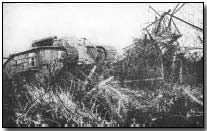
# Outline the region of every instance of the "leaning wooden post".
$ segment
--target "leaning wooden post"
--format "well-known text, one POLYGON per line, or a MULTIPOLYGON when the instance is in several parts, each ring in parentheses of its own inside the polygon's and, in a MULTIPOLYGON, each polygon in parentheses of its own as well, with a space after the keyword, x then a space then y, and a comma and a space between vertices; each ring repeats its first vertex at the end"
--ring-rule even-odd
POLYGON ((97 67, 95 64, 88 76, 84 82, 83 86, 83 90, 85 90, 85 87, 88 83, 88 79, 92 79, 91 78, 95 71, 97 67))
POLYGON ((182 65, 180 65, 179 78, 180 83, 184 82, 183 81, 183 69, 182 60, 180 60, 180 64, 182 65))
POLYGON ((164 69, 163 65, 162 54, 161 55, 161 71, 162 75, 161 73, 162 76, 161 76, 164 81, 164 69))

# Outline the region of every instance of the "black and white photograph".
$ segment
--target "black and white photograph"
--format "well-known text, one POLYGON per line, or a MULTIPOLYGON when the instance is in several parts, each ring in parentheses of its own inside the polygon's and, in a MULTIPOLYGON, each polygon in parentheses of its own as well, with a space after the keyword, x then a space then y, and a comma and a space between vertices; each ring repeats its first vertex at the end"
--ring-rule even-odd
POLYGON ((2 128, 42 127, 77 128, 120 128, 124 127, 131 128, 204 128, 204 53, 204 2, 192 3, 141 3, 135 2, 103 3, 87 2, 77 3, 73 2, 69 3, 63 2, 26 3, 2 2, 2 122, 2 128))

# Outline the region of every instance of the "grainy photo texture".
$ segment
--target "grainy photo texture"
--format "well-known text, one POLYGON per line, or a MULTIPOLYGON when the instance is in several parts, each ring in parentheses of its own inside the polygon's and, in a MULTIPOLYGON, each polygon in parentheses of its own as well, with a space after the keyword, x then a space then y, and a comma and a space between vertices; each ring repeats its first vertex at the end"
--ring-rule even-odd
POLYGON ((3 84, 2 88, 3 92, 3 127, 138 127, 204 127, 204 107, 203 103, 204 99, 203 50, 203 3, 3 3, 3 84))

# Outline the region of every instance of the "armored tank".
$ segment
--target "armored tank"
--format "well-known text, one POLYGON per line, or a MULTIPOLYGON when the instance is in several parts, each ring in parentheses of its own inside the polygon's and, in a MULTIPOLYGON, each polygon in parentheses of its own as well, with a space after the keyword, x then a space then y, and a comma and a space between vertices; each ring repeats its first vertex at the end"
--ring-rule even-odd
POLYGON ((16 77, 18 75, 36 72, 42 72, 46 74, 50 73, 51 72, 56 72, 62 68, 66 66, 70 68, 70 66, 82 65, 99 64, 105 62, 111 62, 113 61, 116 54, 116 49, 110 46, 101 46, 90 44, 85 45, 85 40, 83 43, 79 42, 72 42, 66 38, 58 38, 55 36, 51 36, 53 37, 42 38, 44 39, 35 40, 31 45, 31 49, 25 51, 10 55, 6 62, 5 62, 3 66, 4 70, 4 74, 8 76, 10 78, 16 77))

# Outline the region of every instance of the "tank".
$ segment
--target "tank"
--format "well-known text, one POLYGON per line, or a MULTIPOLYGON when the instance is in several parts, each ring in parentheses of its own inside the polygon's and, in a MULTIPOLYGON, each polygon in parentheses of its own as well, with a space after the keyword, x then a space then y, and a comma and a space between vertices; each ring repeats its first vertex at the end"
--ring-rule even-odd
POLYGON ((53 72, 57 72, 61 69, 66 66, 70 68, 71 66, 80 65, 86 65, 113 62, 116 54, 117 54, 115 48, 110 46, 87 45, 84 44, 79 42, 73 43, 68 40, 69 39, 63 38, 58 38, 55 36, 51 36, 53 37, 49 37, 33 41, 31 45, 31 49, 21 52, 10 55, 6 62, 5 62, 3 66, 4 72, 9 78, 12 78, 22 74, 29 73, 38 72, 42 72, 46 74, 53 72))

